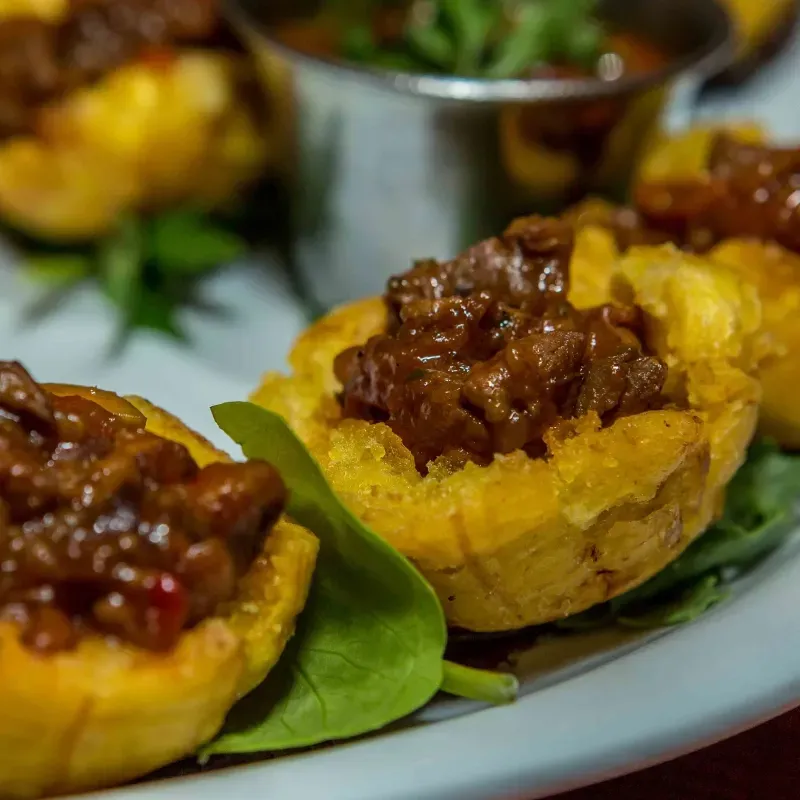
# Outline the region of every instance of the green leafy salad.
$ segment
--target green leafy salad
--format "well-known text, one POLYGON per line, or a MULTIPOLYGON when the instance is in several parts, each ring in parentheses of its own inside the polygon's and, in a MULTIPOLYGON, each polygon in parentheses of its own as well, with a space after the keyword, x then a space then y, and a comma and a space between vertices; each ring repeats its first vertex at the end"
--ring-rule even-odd
MULTIPOLYGON (((384 727, 422 707, 440 691, 491 703, 507 703, 516 698, 517 682, 513 675, 475 669, 443 660, 448 636, 443 610, 432 588, 407 560, 359 521, 336 497, 313 458, 280 416, 247 402, 232 402, 212 408, 215 421, 242 449, 246 457, 268 460, 279 470, 290 493, 288 515, 318 535, 321 548, 309 599, 295 634, 270 679, 234 707, 221 734, 201 751, 201 760, 216 754, 240 754, 291 749, 358 736, 384 727)), ((558 627, 575 631, 612 625, 645 628, 689 622, 726 597, 729 581, 770 553, 788 536, 795 524, 794 503, 800 489, 800 458, 782 453, 772 443, 760 442, 752 446, 748 459, 731 484, 723 517, 668 567, 640 587, 597 608, 558 623, 558 627)))
POLYGON ((596 0, 419 0, 341 0, 325 4, 319 24, 337 30, 338 55, 356 63, 400 71, 451 74, 467 77, 498 79, 517 77, 541 65, 559 62, 592 70, 602 52, 606 32, 595 14, 596 0))

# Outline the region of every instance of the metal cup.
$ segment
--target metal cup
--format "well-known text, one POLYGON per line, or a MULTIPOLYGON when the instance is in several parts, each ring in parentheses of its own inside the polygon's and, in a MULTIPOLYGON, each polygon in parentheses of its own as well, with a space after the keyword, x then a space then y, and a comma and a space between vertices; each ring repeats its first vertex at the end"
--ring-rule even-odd
POLYGON ((415 258, 449 258, 473 242, 499 232, 512 216, 569 202, 586 193, 625 188, 648 136, 656 129, 671 88, 688 75, 697 82, 728 64, 732 56, 731 29, 727 16, 713 0, 606 0, 599 11, 610 24, 649 38, 672 57, 663 70, 613 81, 548 79, 492 81, 368 70, 307 55, 280 44, 272 35, 280 23, 317 12, 320 2, 233 0, 231 15, 259 61, 285 147, 283 163, 291 189, 294 267, 307 299, 320 311, 358 297, 381 293, 388 277, 406 270, 415 258), (599 143, 591 144, 570 133, 590 114, 606 113, 599 143), (553 145, 554 133, 566 143, 553 145))

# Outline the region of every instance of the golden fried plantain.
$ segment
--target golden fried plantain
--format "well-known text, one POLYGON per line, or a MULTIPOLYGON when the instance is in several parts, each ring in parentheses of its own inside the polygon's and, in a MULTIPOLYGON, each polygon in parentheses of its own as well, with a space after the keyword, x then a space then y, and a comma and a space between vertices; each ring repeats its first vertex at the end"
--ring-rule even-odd
POLYGON ((771 0, 765 3, 758 0, 723 0, 723 5, 731 16, 738 38, 738 55, 743 56, 750 55, 776 35, 776 31, 780 26, 787 25, 791 26, 792 11, 796 3, 792 0, 771 0))
MULTIPOLYGON (((760 326, 760 306, 756 293, 723 269, 669 247, 635 249, 617 263, 608 259, 606 280, 583 293, 590 303, 608 300, 607 292, 637 302, 648 314, 648 344, 669 366, 666 392, 672 403, 664 409, 624 417, 603 430, 594 414, 576 421, 571 437, 548 436, 548 459, 532 459, 521 452, 496 457, 488 467, 469 464, 455 472, 434 461, 426 477, 421 476, 403 442, 384 424, 342 418, 334 394, 339 388, 331 370, 334 355, 384 329, 387 314, 380 298, 363 300, 333 312, 301 335, 290 356, 291 377, 268 373, 251 400, 283 415, 305 441, 339 494, 357 515, 412 560, 435 587, 451 624, 478 631, 508 630, 565 617, 633 588, 663 568, 705 529, 722 507, 725 485, 741 463, 755 426, 760 393, 750 343, 760 326)), ((592 240, 579 240, 576 254, 590 267, 592 240)), ((591 234, 608 255, 604 230, 591 234)))
MULTIPOLYGON (((760 365, 759 374, 763 392, 759 426, 762 433, 777 440, 783 447, 800 449, 800 409, 793 400, 791 389, 800 377, 800 257, 775 243, 741 239, 726 239, 707 254, 714 262, 734 271, 738 279, 751 283, 758 291, 763 311, 763 329, 765 336, 761 343, 766 355, 760 365)), ((643 165, 640 177, 641 181, 704 180, 707 176, 706 165, 714 137, 722 131, 745 143, 766 144, 767 136, 763 129, 752 123, 741 123, 733 126, 693 128, 678 136, 662 139, 652 151, 643 165)), ((590 296, 597 303, 610 281, 608 250, 614 246, 609 233, 590 227, 580 233, 578 240, 584 248, 577 247, 573 267, 573 301, 577 303, 590 296)), ((600 219, 611 209, 598 201, 594 204, 586 204, 581 211, 585 218, 593 212, 600 219)))
MULTIPOLYGON (((22 231, 46 239, 76 241, 107 234, 125 212, 149 211, 187 202, 203 208, 214 208, 231 200, 240 189, 257 179, 275 156, 275 139, 264 124, 262 104, 253 102, 254 68, 247 57, 224 50, 180 48, 149 53, 109 72, 90 85, 75 89, 38 109, 34 133, 0 141, 0 216, 22 231)), ((0 4, 0 20, 27 16, 53 24, 63 23, 75 9, 67 0, 11 0, 0 4)))
POLYGON ((765 143, 767 137, 763 127, 752 121, 743 121, 726 126, 700 125, 692 127, 679 134, 662 133, 653 140, 637 172, 637 181, 658 183, 664 181, 703 180, 708 177, 708 159, 716 136, 724 131, 743 143, 756 145, 765 143))
POLYGON ((18 137, 0 145, 0 213, 16 227, 44 238, 78 240, 105 234, 125 211, 152 209, 187 201, 211 208, 228 199, 247 182, 258 176, 269 158, 270 143, 236 88, 247 70, 243 60, 228 54, 200 51, 183 51, 167 64, 139 62, 118 69, 93 86, 78 91, 40 111, 39 136, 18 137))
MULTIPOLYGON (((317 554, 318 541, 306 530, 282 518, 266 538, 264 550, 240 585, 238 598, 218 614, 182 635, 176 648, 164 655, 121 644, 112 645, 101 636, 85 637, 74 650, 43 656, 22 646, 12 623, 0 623, 0 703, 4 709, 0 726, 0 797, 29 798, 95 789, 127 781, 191 753, 216 734, 232 704, 264 679, 294 631, 295 620, 304 605, 317 554)), ((186 445, 199 466, 230 459, 169 414, 134 396, 123 400, 110 393, 61 385, 44 387, 57 394, 83 394, 114 413, 144 414, 148 430, 186 445)))
POLYGON ((737 277, 756 286, 760 295, 764 318, 763 325, 765 332, 771 337, 774 353, 764 360, 759 371, 763 392, 759 426, 762 433, 773 438, 786 448, 800 449, 800 407, 794 397, 793 388, 800 383, 800 257, 776 244, 745 240, 727 240, 719 245, 709 254, 716 262, 733 271, 737 277))

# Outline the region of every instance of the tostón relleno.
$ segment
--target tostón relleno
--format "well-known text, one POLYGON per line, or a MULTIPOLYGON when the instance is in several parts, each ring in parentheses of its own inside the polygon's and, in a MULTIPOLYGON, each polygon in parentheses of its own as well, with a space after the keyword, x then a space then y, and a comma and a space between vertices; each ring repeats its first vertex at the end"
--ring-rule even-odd
POLYGON ((91 240, 109 233, 124 214, 148 214, 185 204, 206 210, 224 204, 261 174, 273 147, 252 70, 246 56, 226 39, 216 0, 17 0, 0 8, 0 220, 36 238, 67 243, 91 240))
POLYGON ((233 703, 264 680, 294 631, 295 621, 305 603, 318 547, 316 537, 281 516, 286 493, 278 473, 264 462, 235 463, 173 417, 144 400, 81 387, 36 384, 18 363, 0 363, 3 453, 0 606, 0 670, 3 716, 0 725, 0 796, 29 798, 97 789, 130 780, 191 753, 216 734, 233 703))
POLYGON ((588 200, 566 214, 576 226, 594 228, 584 235, 586 257, 578 259, 574 290, 585 303, 603 302, 610 294, 611 270, 619 252, 635 244, 669 241, 688 250, 704 252, 707 258, 757 289, 762 307, 764 333, 770 339, 768 356, 759 366, 758 377, 763 389, 759 426, 761 433, 792 450, 800 449, 800 413, 789 389, 800 380, 800 207, 795 203, 800 176, 800 149, 796 146, 773 146, 758 125, 743 124, 733 127, 697 127, 661 140, 643 163, 630 208, 619 208, 600 200, 588 200))
MULTIPOLYGON (((357 515, 413 561, 437 590, 450 624, 477 631, 509 630, 566 617, 631 589, 662 569, 708 526, 721 509, 726 484, 742 462, 756 423, 760 389, 754 377, 761 316, 758 295, 723 269, 669 246, 631 251, 613 265, 614 305, 581 311, 568 301, 571 226, 534 217, 515 221, 502 237, 481 243, 450 262, 422 262, 390 283, 385 297, 356 302, 332 312, 301 335, 290 356, 292 375, 267 374, 252 400, 285 416, 318 460, 334 488, 357 515)), ((581 231, 574 258, 593 258, 586 236, 603 232, 581 231)))

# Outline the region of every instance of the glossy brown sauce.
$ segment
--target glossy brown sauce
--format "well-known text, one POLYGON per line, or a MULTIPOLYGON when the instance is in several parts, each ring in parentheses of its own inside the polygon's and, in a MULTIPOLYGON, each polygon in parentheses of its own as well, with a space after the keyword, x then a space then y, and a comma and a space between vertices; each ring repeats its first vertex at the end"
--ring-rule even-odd
POLYGON ((87 631, 105 634, 147 649, 164 650, 174 645, 181 632, 216 612, 218 605, 233 598, 238 581, 261 551, 264 539, 284 507, 285 488, 275 469, 263 462, 219 463, 199 469, 184 445, 163 439, 83 398, 75 396, 56 397, 43 390, 18 363, 0 361, 0 619, 19 624, 23 643, 42 653, 72 648, 87 631))
POLYGON ((643 184, 636 189, 634 203, 645 227, 663 232, 676 242, 695 250, 702 251, 727 238, 746 237, 775 241, 793 251, 800 252, 800 147, 781 148, 741 143, 728 136, 719 135, 708 158, 708 179, 685 183, 643 184))
POLYGON ((643 183, 635 188, 632 208, 597 207, 589 211, 579 208, 564 215, 579 225, 596 224, 612 229, 620 247, 625 249, 633 245, 672 242, 688 250, 702 253, 726 238, 752 238, 777 242, 787 249, 800 253, 800 148, 781 148, 743 143, 721 133, 717 138, 708 159, 706 175, 694 181, 643 183))
POLYGON ((191 43, 205 40, 215 32, 218 22, 217 0, 71 0, 70 15, 63 23, 55 24, 31 17, 13 17, 0 20, 0 138, 35 130, 36 112, 39 107, 97 79, 112 70, 151 51, 162 53, 177 43, 191 43))
POLYGON ((421 261, 410 272, 390 280, 385 298, 392 317, 387 331, 337 356, 334 370, 343 387, 340 398, 344 416, 388 424, 413 454, 420 473, 439 455, 459 463, 469 460, 486 465, 496 454, 522 450, 534 458, 546 455, 545 435, 565 421, 595 413, 603 423, 659 406, 666 373, 665 363, 648 353, 642 342, 642 318, 638 308, 609 305, 582 311, 567 302, 568 268, 573 246, 571 226, 553 219, 533 217, 516 220, 501 237, 484 241, 449 262, 421 261))

